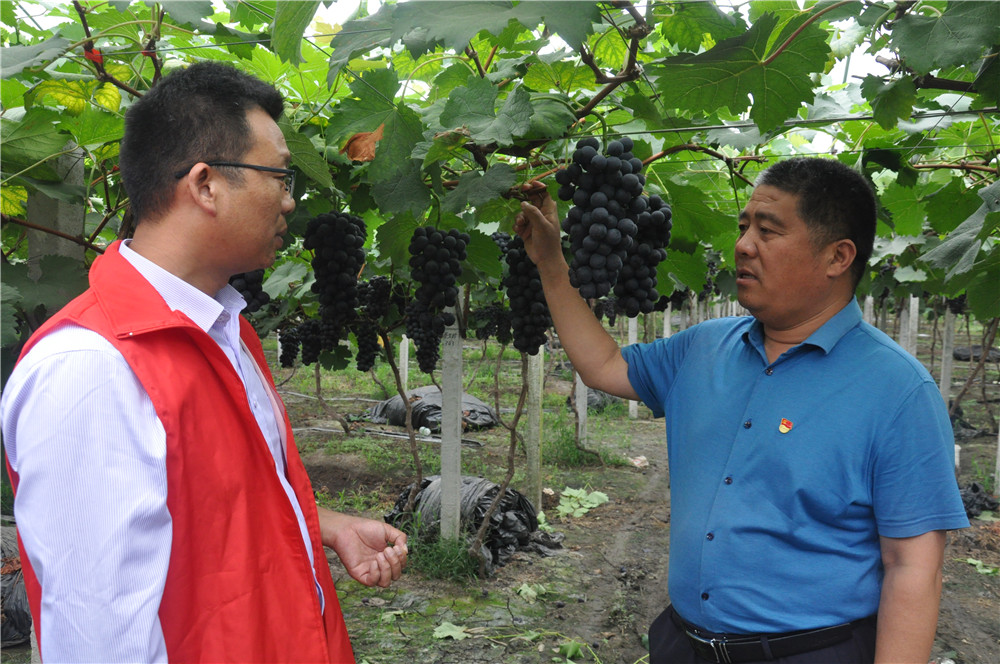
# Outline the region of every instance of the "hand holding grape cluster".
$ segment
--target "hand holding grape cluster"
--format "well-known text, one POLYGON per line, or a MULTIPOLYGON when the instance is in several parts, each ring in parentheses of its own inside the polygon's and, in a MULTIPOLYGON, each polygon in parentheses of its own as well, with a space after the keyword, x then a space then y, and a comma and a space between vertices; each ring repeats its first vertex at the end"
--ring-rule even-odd
POLYGON ((572 164, 556 173, 559 199, 574 202, 561 226, 569 237, 572 256, 570 264, 570 283, 588 300, 607 296, 614 290, 618 309, 630 317, 654 310, 658 296, 656 288, 656 268, 665 258, 671 230, 671 210, 658 195, 646 197, 642 193, 645 183, 642 161, 632 154, 633 142, 629 137, 609 141, 603 154, 599 151, 600 143, 595 137, 587 137, 577 143, 572 164))

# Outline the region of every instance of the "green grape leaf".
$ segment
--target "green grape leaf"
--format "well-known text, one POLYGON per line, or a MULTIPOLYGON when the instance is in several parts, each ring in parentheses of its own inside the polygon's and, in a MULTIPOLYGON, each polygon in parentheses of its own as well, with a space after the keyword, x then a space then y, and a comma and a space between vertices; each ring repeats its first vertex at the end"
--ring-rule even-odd
POLYGON ((412 155, 417 144, 422 138, 422 128, 419 116, 410 108, 401 103, 384 116, 383 136, 376 146, 375 156, 369 167, 368 176, 371 182, 376 183, 394 179, 401 173, 415 168, 412 155))
POLYGON ((334 187, 328 164, 308 136, 297 130, 283 118, 279 123, 287 145, 291 153, 291 163, 324 189, 334 187))
POLYGON ((916 236, 921 233, 926 216, 925 205, 922 201, 920 192, 911 187, 904 187, 892 182, 880 197, 881 203, 891 212, 894 229, 896 234, 906 236, 916 236))
POLYGON ((879 125, 888 130, 895 128, 900 118, 909 118, 912 112, 914 101, 916 97, 916 88, 911 77, 905 77, 888 81, 880 77, 869 75, 864 78, 861 87, 862 93, 869 102, 873 110, 873 117, 879 125))
POLYGON ((961 177, 952 177, 946 186, 931 194, 926 197, 926 212, 931 227, 935 232, 943 234, 951 232, 965 219, 972 215, 981 203, 976 197, 970 195, 961 177))
POLYGON ((951 1, 940 16, 909 12, 894 23, 889 44, 895 47, 907 66, 918 74, 925 74, 942 67, 964 64, 980 55, 985 48, 1000 41, 1000 2, 951 1))
POLYGON ((508 96, 499 112, 496 111, 497 90, 495 86, 483 79, 475 79, 468 85, 454 91, 445 106, 440 119, 442 125, 451 128, 466 127, 475 141, 483 143, 495 142, 501 145, 511 145, 515 137, 523 136, 530 127, 531 105, 528 93, 523 87, 518 87, 508 96))
POLYGON ((3 146, 3 171, 14 173, 33 166, 28 174, 40 179, 51 180, 61 180, 48 165, 38 164, 60 152, 67 146, 68 137, 58 132, 52 121, 53 114, 48 111, 27 113, 20 122, 4 119, 0 124, 0 142, 3 146))
POLYGON ((569 127, 577 120, 576 115, 564 102, 553 99, 543 98, 536 98, 531 100, 532 113, 530 117, 530 124, 526 136, 532 138, 558 138, 564 135, 569 127))
POLYGON ((394 267, 405 267, 408 263, 410 257, 408 249, 414 230, 420 225, 412 215, 404 213, 391 217, 375 230, 375 242, 380 258, 388 259, 394 267))
POLYGON ((421 215, 430 205, 431 199, 429 190, 422 180, 419 167, 411 161, 407 160, 405 168, 399 170, 396 177, 375 183, 372 187, 372 195, 382 212, 394 214, 398 213, 409 212, 416 216, 421 215))
POLYGON ((447 194, 441 204, 442 209, 457 214, 469 206, 475 207, 498 197, 505 193, 513 186, 517 179, 516 174, 511 166, 507 164, 498 164, 491 166, 484 174, 473 170, 460 176, 458 186, 447 194))
POLYGON ((666 259, 658 266, 657 274, 659 284, 666 284, 674 281, 698 293, 704 285, 706 272, 705 265, 704 247, 698 246, 693 254, 668 248, 666 259))
POLYGON ((69 116, 60 123, 61 128, 69 130, 77 144, 92 149, 109 142, 117 142, 122 139, 124 128, 124 119, 119 115, 95 109, 87 106, 82 113, 76 116, 69 116))
MULTIPOLYGON (((973 279, 966 287, 969 307, 979 321, 988 321, 1000 316, 1000 288, 996 288, 1000 280, 1000 251, 994 250, 987 259, 976 264, 973 274, 975 275, 973 279)), ((1000 214, 994 213, 997 218, 1000 214)))
MULTIPOLYGON (((733 113, 740 113, 750 106, 750 117, 764 133, 776 128, 785 120, 795 115, 800 106, 814 98, 814 87, 810 74, 823 71, 829 51, 825 32, 814 23, 807 26, 791 40, 772 62, 766 64, 768 57, 773 54, 768 47, 778 20, 773 14, 765 14, 743 35, 724 40, 708 51, 698 54, 683 54, 666 59, 658 66, 649 68, 658 75, 654 85, 662 96, 664 105, 696 112, 714 113, 721 106, 733 113)), ((791 26, 787 26, 779 37, 783 37, 791 26)))
POLYGON ((499 249, 492 238, 477 230, 469 230, 470 242, 467 247, 467 265, 477 272, 482 273, 493 279, 501 279, 503 268, 502 256, 499 249))
POLYGON ((277 3, 274 15, 274 26, 271 43, 271 48, 282 60, 297 64, 303 61, 301 50, 304 32, 311 22, 319 5, 319 0, 302 1, 298 0, 286 0, 277 3))
POLYGON ((13 45, 4 47, 0 77, 6 79, 16 75, 28 68, 45 65, 66 53, 73 44, 70 40, 60 37, 58 31, 53 37, 41 42, 26 46, 13 45))
POLYGON ((189 25, 195 27, 199 27, 203 25, 203 19, 211 17, 214 12, 211 0, 167 0, 160 3, 160 5, 173 20, 182 25, 189 25))
POLYGON ((746 30, 746 25, 738 15, 725 13, 713 3, 705 2, 693 2, 695 3, 653 4, 653 15, 656 20, 659 32, 669 41, 684 51, 699 51, 707 34, 715 41, 734 37, 746 30))
POLYGON ((293 283, 301 283, 309 275, 309 266, 305 263, 289 260, 275 267, 261 287, 273 300, 285 294, 293 283))

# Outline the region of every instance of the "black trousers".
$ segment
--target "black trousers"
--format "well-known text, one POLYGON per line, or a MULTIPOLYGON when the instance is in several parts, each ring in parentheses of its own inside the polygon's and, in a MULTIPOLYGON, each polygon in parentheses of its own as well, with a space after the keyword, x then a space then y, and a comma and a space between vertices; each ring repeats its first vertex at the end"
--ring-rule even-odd
MULTIPOLYGON (((851 639, 820 649, 771 660, 779 664, 870 664, 874 661, 876 629, 874 622, 861 624, 853 630, 851 639)), ((671 605, 653 621, 649 631, 650 664, 705 664, 706 661, 695 653, 685 632, 676 626, 671 617, 672 607, 671 605)))

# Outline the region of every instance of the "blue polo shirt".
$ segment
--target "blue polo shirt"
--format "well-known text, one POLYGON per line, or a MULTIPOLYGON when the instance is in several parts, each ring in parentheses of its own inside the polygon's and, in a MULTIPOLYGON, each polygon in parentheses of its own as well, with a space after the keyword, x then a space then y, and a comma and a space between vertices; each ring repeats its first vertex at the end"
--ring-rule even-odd
POLYGON ((898 538, 969 526, 954 475, 953 436, 946 409, 936 384, 921 364, 878 329, 864 322, 854 300, 801 344, 787 351, 772 364, 767 361, 761 324, 751 317, 710 320, 663 340, 623 348, 631 385, 656 417, 665 416, 671 487, 669 594, 675 609, 687 620, 716 633, 770 633, 824 627, 876 614, 883 575, 878 536, 898 538))

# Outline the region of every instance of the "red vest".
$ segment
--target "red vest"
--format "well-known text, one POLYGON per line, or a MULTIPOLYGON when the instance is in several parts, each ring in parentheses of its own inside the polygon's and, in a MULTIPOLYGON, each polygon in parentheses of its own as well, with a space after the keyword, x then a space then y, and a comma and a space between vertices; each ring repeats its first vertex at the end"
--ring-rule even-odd
MULTIPOLYGON (((170 662, 266 662, 355 663, 323 546, 311 484, 295 446, 288 416, 284 418, 287 440, 287 476, 305 516, 313 546, 315 573, 325 596, 325 613, 321 613, 313 573, 294 513, 276 475, 273 458, 248 404, 245 388, 227 357, 213 340, 183 313, 171 311, 153 287, 120 255, 115 242, 90 270, 90 288, 51 318, 28 341, 21 356, 57 325, 69 321, 100 333, 121 352, 147 392, 166 431, 167 506, 171 515, 173 543, 159 615, 170 662)), ((241 337, 270 383, 274 385, 259 340, 250 323, 241 318, 241 337)), ((39 627, 41 588, 22 547, 21 557, 32 613, 39 627)), ((19 478, 11 472, 15 492, 19 478)))

